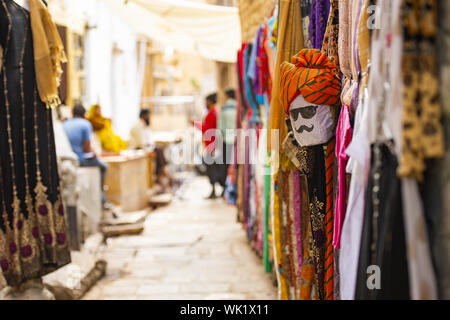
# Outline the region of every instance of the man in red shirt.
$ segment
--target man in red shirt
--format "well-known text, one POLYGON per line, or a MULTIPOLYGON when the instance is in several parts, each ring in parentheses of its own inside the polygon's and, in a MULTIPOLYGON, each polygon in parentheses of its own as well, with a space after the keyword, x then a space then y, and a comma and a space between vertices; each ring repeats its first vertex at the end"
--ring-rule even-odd
POLYGON ((208 113, 205 118, 202 125, 203 140, 209 159, 206 159, 206 173, 209 179, 212 186, 212 192, 208 198, 209 199, 213 199, 217 198, 215 190, 215 184, 218 183, 222 184, 220 174, 219 165, 213 161, 213 163, 210 163, 215 155, 216 148, 215 141, 215 137, 217 126, 217 111, 215 106, 217 102, 217 94, 214 93, 206 97, 206 104, 208 111, 208 113))

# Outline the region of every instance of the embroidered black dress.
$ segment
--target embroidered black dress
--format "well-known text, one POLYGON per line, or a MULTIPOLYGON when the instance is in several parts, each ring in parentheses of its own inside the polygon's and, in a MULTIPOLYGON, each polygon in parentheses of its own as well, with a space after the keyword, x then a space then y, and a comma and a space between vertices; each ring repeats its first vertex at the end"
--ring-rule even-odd
POLYGON ((367 189, 365 207, 356 289, 356 300, 410 300, 410 294, 405 233, 403 215, 401 187, 401 181, 396 174, 398 166, 397 159, 388 146, 384 144, 379 147, 380 161, 378 168, 375 159, 376 147, 372 146, 371 169, 367 189), (367 286, 374 283, 375 276, 380 278, 380 288, 367 286), (379 266, 379 273, 375 274, 373 269, 367 269, 371 266, 379 266), (375 208, 378 204, 378 217, 374 217, 375 208), (373 197, 374 188, 378 188, 377 197, 373 197), (368 274, 374 277, 368 281, 368 274), (376 228, 373 227, 376 222, 376 228))
POLYGON ((34 65, 34 55, 29 12, 11 0, 0 0, 0 42, 3 53, 0 77, 0 259, 1 270, 9 285, 17 285, 29 279, 41 276, 70 262, 70 252, 68 247, 64 211, 61 199, 51 112, 40 99, 37 89, 34 65))

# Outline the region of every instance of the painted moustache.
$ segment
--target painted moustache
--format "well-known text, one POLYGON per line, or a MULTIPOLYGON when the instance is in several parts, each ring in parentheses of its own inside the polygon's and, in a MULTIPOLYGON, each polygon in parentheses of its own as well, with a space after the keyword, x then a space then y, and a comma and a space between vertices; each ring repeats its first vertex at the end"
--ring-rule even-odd
POLYGON ((300 128, 296 130, 297 132, 301 134, 302 133, 305 131, 310 133, 311 132, 314 130, 314 125, 310 126, 310 127, 303 125, 301 126, 300 127, 300 128))

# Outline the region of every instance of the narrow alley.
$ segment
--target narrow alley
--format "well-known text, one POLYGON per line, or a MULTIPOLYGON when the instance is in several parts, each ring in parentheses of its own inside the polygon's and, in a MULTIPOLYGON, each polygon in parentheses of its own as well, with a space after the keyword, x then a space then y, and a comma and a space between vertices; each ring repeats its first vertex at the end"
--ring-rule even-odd
POLYGON ((204 201, 209 191, 207 178, 197 177, 190 180, 185 187, 183 199, 174 200, 171 205, 159 209, 151 213, 146 221, 144 233, 137 236, 125 236, 109 239, 104 258, 108 263, 107 275, 87 293, 84 299, 89 300, 95 299, 190 300, 201 300, 254 299, 259 300, 276 299, 276 288, 273 284, 271 276, 265 273, 260 260, 249 246, 242 225, 236 222, 236 211, 234 207, 225 206, 221 200, 204 201))

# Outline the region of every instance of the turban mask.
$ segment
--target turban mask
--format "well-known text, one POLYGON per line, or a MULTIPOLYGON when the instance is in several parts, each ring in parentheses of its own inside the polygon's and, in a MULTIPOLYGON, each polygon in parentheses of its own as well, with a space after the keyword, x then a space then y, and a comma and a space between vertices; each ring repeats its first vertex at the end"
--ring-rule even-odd
POLYGON ((336 69, 334 63, 327 56, 316 49, 305 49, 291 59, 293 63, 284 62, 281 66, 281 77, 280 88, 282 104, 290 118, 296 140, 302 146, 311 146, 326 143, 333 135, 333 118, 330 110, 330 106, 334 106, 339 102, 341 89, 340 80, 336 74, 336 69))

